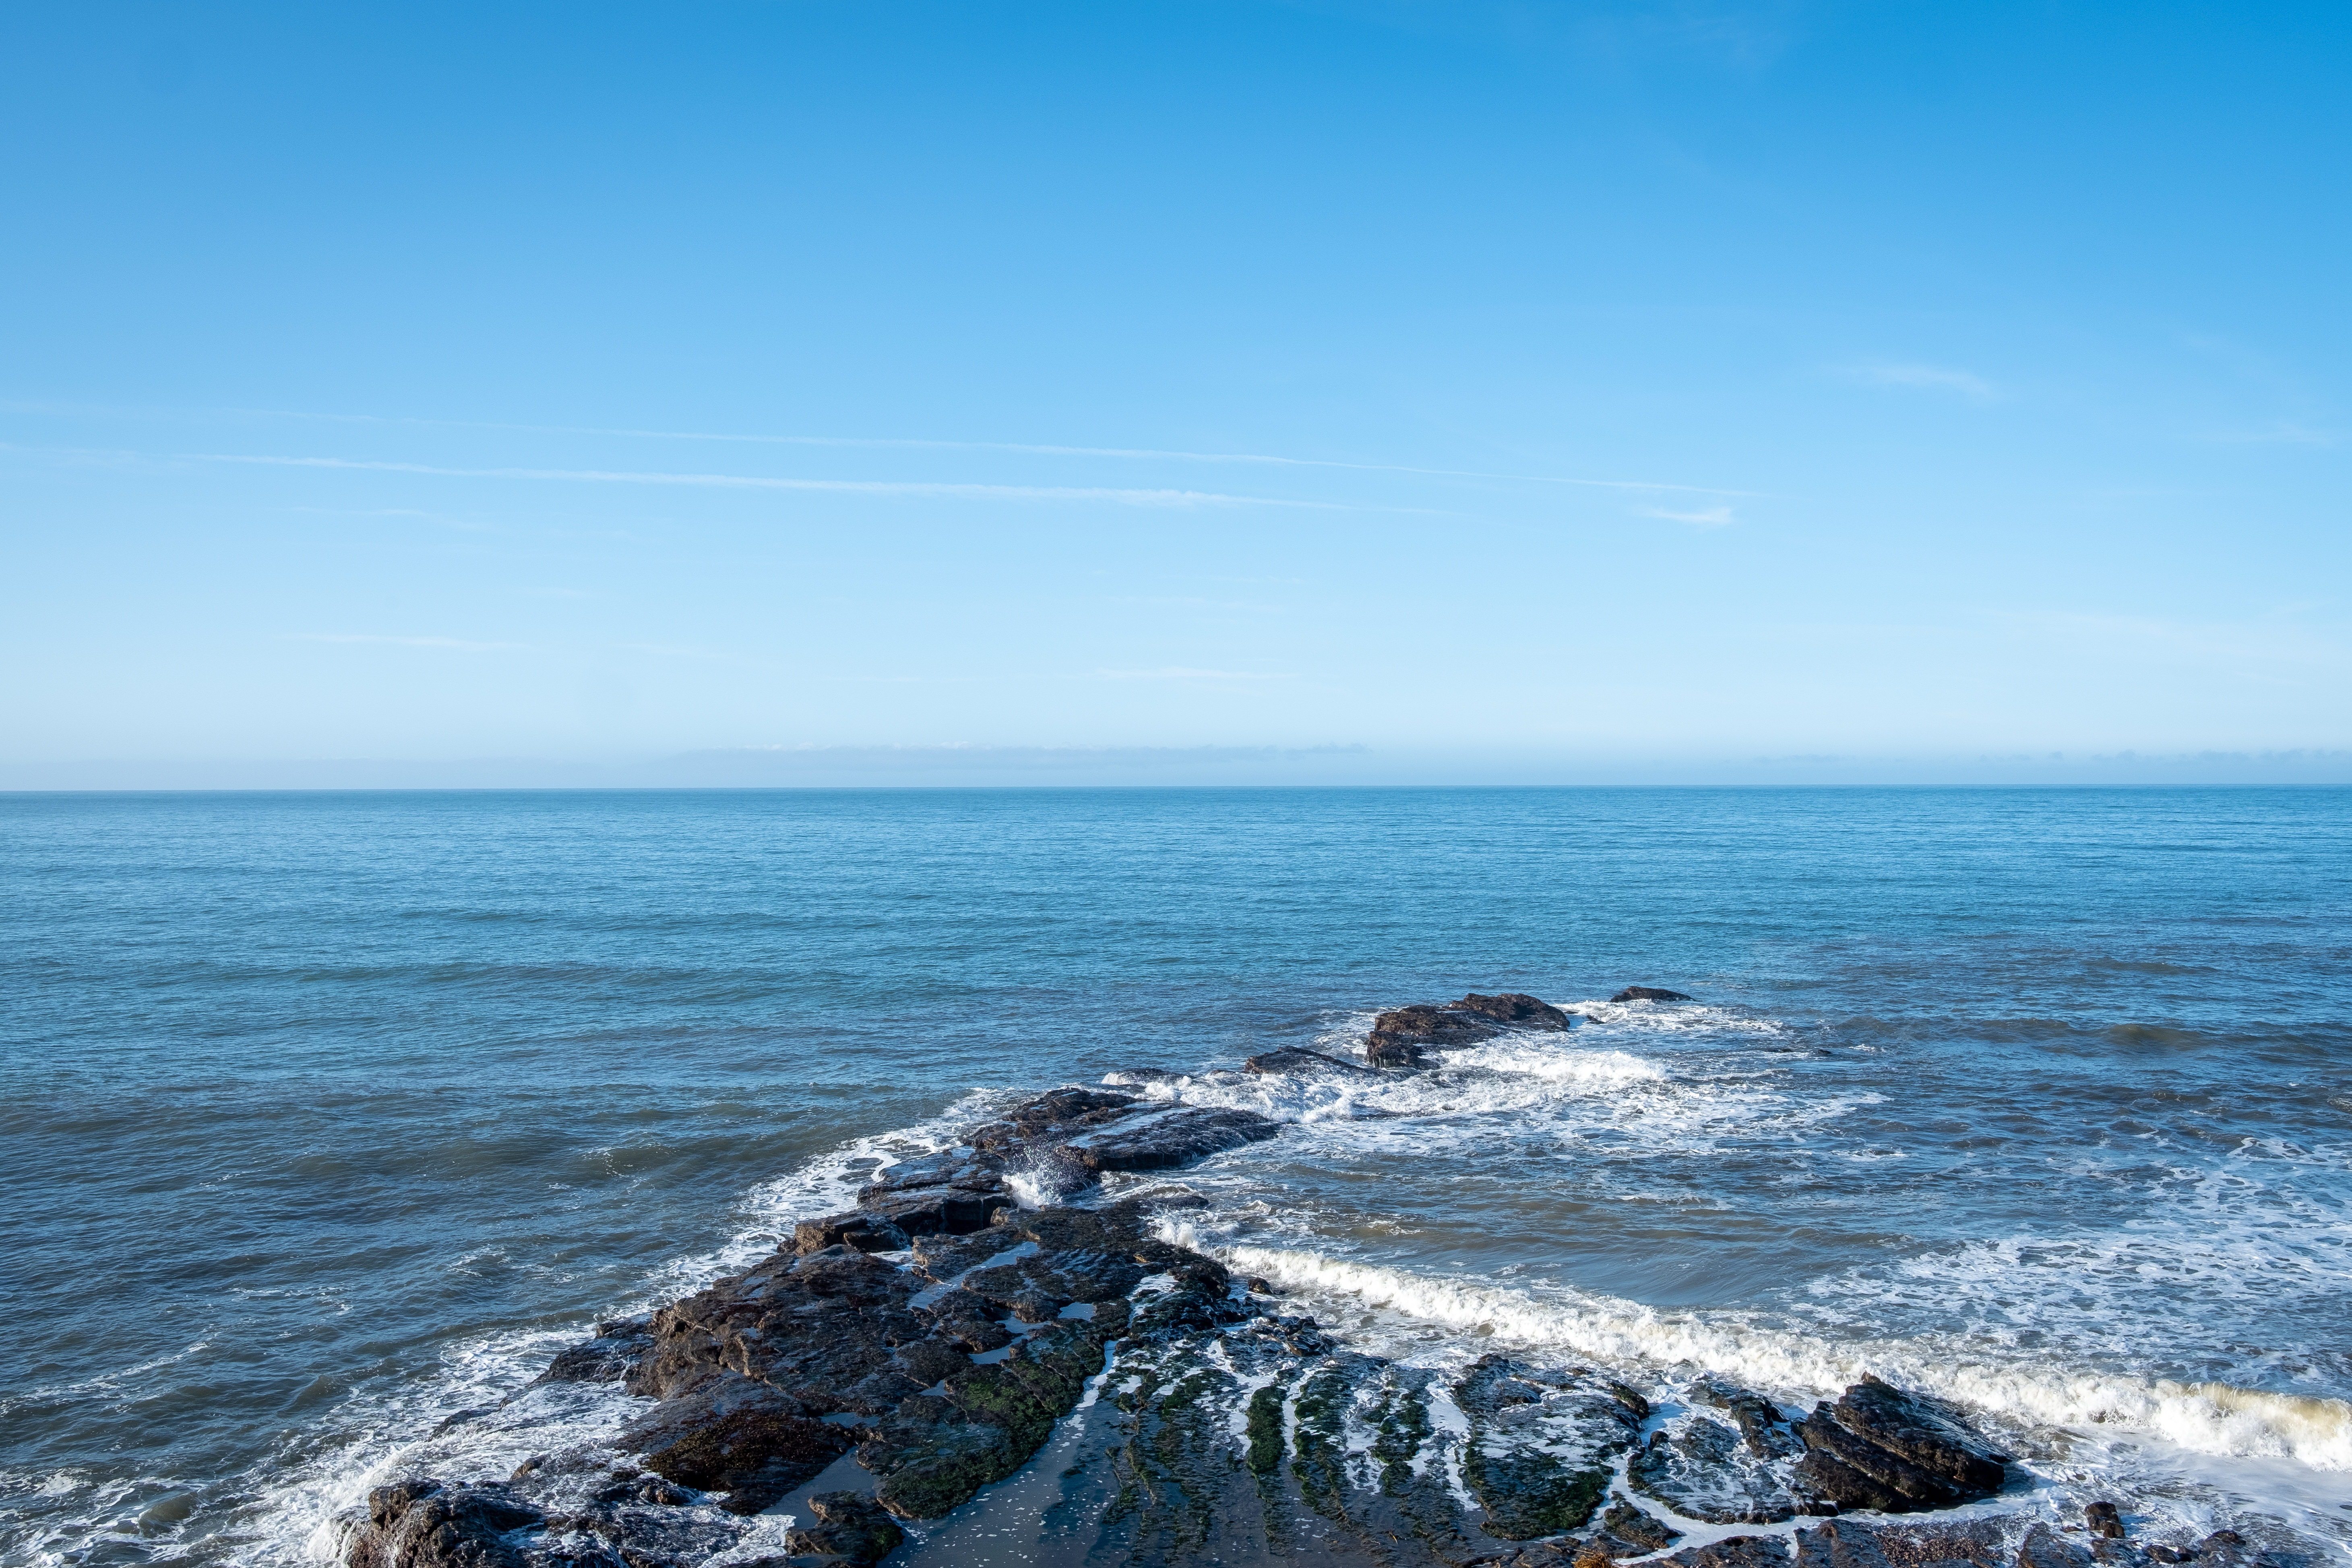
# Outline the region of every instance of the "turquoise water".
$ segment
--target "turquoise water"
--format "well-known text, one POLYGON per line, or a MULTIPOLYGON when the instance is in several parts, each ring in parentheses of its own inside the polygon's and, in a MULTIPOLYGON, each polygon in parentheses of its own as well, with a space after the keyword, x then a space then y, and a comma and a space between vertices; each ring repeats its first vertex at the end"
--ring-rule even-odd
POLYGON ((970 1100, 1143 1066, 1197 1071, 1282 1044, 1346 1050, 1381 1006, 1507 988, 1573 1005, 1639 983, 1691 992, 1700 1006, 1607 1008, 1569 1037, 1484 1048, 1443 1075, 1348 1095, 1285 1080, 1193 1088, 1297 1124, 1188 1176, 1211 1201, 1196 1232, 1369 1343, 1547 1337, 1587 1355, 1709 1362, 1795 1399, 1865 1363, 1947 1388, 2055 1468, 2090 1466, 2157 1508, 2266 1510, 2326 1537, 2352 1471, 2352 790, 1323 790, 512 793, 0 796, 0 1172, 13 1201, 0 1280, 19 1362, 0 1399, 0 1558, 89 1563, 300 1562, 320 1519, 457 1410, 496 1402, 591 1320, 669 1295, 762 1249, 794 1216, 838 1206, 845 1170, 970 1100))

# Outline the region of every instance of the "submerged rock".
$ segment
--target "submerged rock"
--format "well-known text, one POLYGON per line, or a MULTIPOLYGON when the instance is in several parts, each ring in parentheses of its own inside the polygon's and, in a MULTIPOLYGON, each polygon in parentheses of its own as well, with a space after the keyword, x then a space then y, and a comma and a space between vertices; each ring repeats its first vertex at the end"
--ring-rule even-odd
POLYGON ((1749 1450, 1735 1426, 1707 1411, 1693 1411, 1673 1419, 1654 1433, 1628 1463, 1628 1480, 1635 1490, 1663 1502, 1684 1516, 1714 1523, 1775 1523, 1796 1517, 1804 1509, 1776 1468, 1749 1450))
POLYGON ((1247 1058, 1244 1065, 1244 1072, 1261 1075, 1285 1075, 1305 1078, 1347 1078, 1370 1079, 1382 1076, 1374 1070, 1337 1058, 1300 1047, 1286 1047, 1247 1058))
POLYGON ((1609 1486, 1617 1458, 1633 1447, 1650 1410, 1632 1390, 1583 1374, 1535 1369, 1519 1361, 1491 1354, 1478 1361, 1454 1390, 1455 1402, 1470 1419, 1470 1431, 1462 1460, 1463 1480, 1486 1510, 1487 1532, 1506 1539, 1525 1540, 1576 1529, 1588 1521, 1609 1486))
POLYGON ((1952 1414, 1868 1376, 1833 1403, 1822 1402, 1796 1429, 1809 1451, 1795 1468, 1800 1482, 1843 1509, 1864 1508, 1896 1513, 1948 1507, 1992 1495, 2004 1480, 2006 1458, 1952 1414))
POLYGON ((1696 998, 1673 990, 1636 985, 1627 987, 1607 999, 1614 1005, 1638 1001, 1664 1002, 1694 1002, 1696 998))

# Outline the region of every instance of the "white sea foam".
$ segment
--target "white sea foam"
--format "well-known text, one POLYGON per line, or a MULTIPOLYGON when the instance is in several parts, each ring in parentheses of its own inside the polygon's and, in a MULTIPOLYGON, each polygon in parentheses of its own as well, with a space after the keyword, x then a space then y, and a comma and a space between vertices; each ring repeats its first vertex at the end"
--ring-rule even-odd
POLYGON ((1568 1291, 1533 1292, 1479 1285, 1288 1248, 1245 1246, 1219 1248, 1181 1226, 1173 1238, 1215 1250, 1234 1267, 1310 1294, 1352 1298, 1464 1332, 1642 1367, 1689 1367, 1719 1372, 1777 1392, 1832 1393, 1868 1373, 1937 1393, 2032 1426, 2126 1426, 2200 1453, 2292 1459, 2317 1470, 2352 1470, 2352 1405, 2338 1399, 2265 1393, 2217 1383, 2190 1384, 1969 1356, 1943 1338, 1834 1341, 1743 1322, 1727 1314, 1661 1311, 1634 1302, 1568 1291))
POLYGON ((1371 1078, 1216 1071, 1134 1085, 1146 1098, 1179 1103, 1245 1109, 1286 1122, 1304 1124, 1370 1118, 1489 1115, 1535 1110, 1567 1100, 1619 1091, 1634 1085, 1662 1083, 1666 1076, 1661 1065, 1620 1049, 1590 1049, 1549 1043, 1531 1037, 1515 1037, 1449 1054, 1436 1071, 1371 1078))

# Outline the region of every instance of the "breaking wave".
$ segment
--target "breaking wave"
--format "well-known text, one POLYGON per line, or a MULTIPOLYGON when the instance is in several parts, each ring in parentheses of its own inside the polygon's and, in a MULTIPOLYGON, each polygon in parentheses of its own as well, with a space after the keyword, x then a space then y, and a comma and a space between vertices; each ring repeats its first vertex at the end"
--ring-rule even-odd
POLYGON ((1312 1296, 1346 1297, 1468 1334, 1639 1366, 1688 1367, 1727 1373, 1771 1391, 1832 1394, 1867 1373, 1933 1392, 2034 1426, 2126 1426, 2199 1453, 2289 1459, 2323 1471, 2352 1470, 2352 1404, 2334 1398, 2266 1393, 2218 1383, 2189 1384, 1968 1358, 1955 1353, 1948 1340, 1883 1340, 1835 1342, 1709 1314, 1664 1312, 1632 1301, 1567 1292, 1546 1296, 1441 1279, 1288 1248, 1216 1245, 1178 1224, 1171 1238, 1216 1253, 1231 1266, 1312 1296))

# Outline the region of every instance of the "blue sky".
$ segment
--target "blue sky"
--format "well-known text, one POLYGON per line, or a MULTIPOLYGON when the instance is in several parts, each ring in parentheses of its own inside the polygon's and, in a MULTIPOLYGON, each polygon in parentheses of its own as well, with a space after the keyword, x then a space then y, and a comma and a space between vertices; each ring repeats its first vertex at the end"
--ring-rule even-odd
POLYGON ((2351 421, 2351 9, 2323 5, 1332 4, 11 7, 0 22, 4 538, 0 785, 676 783, 2352 780, 2351 421))

